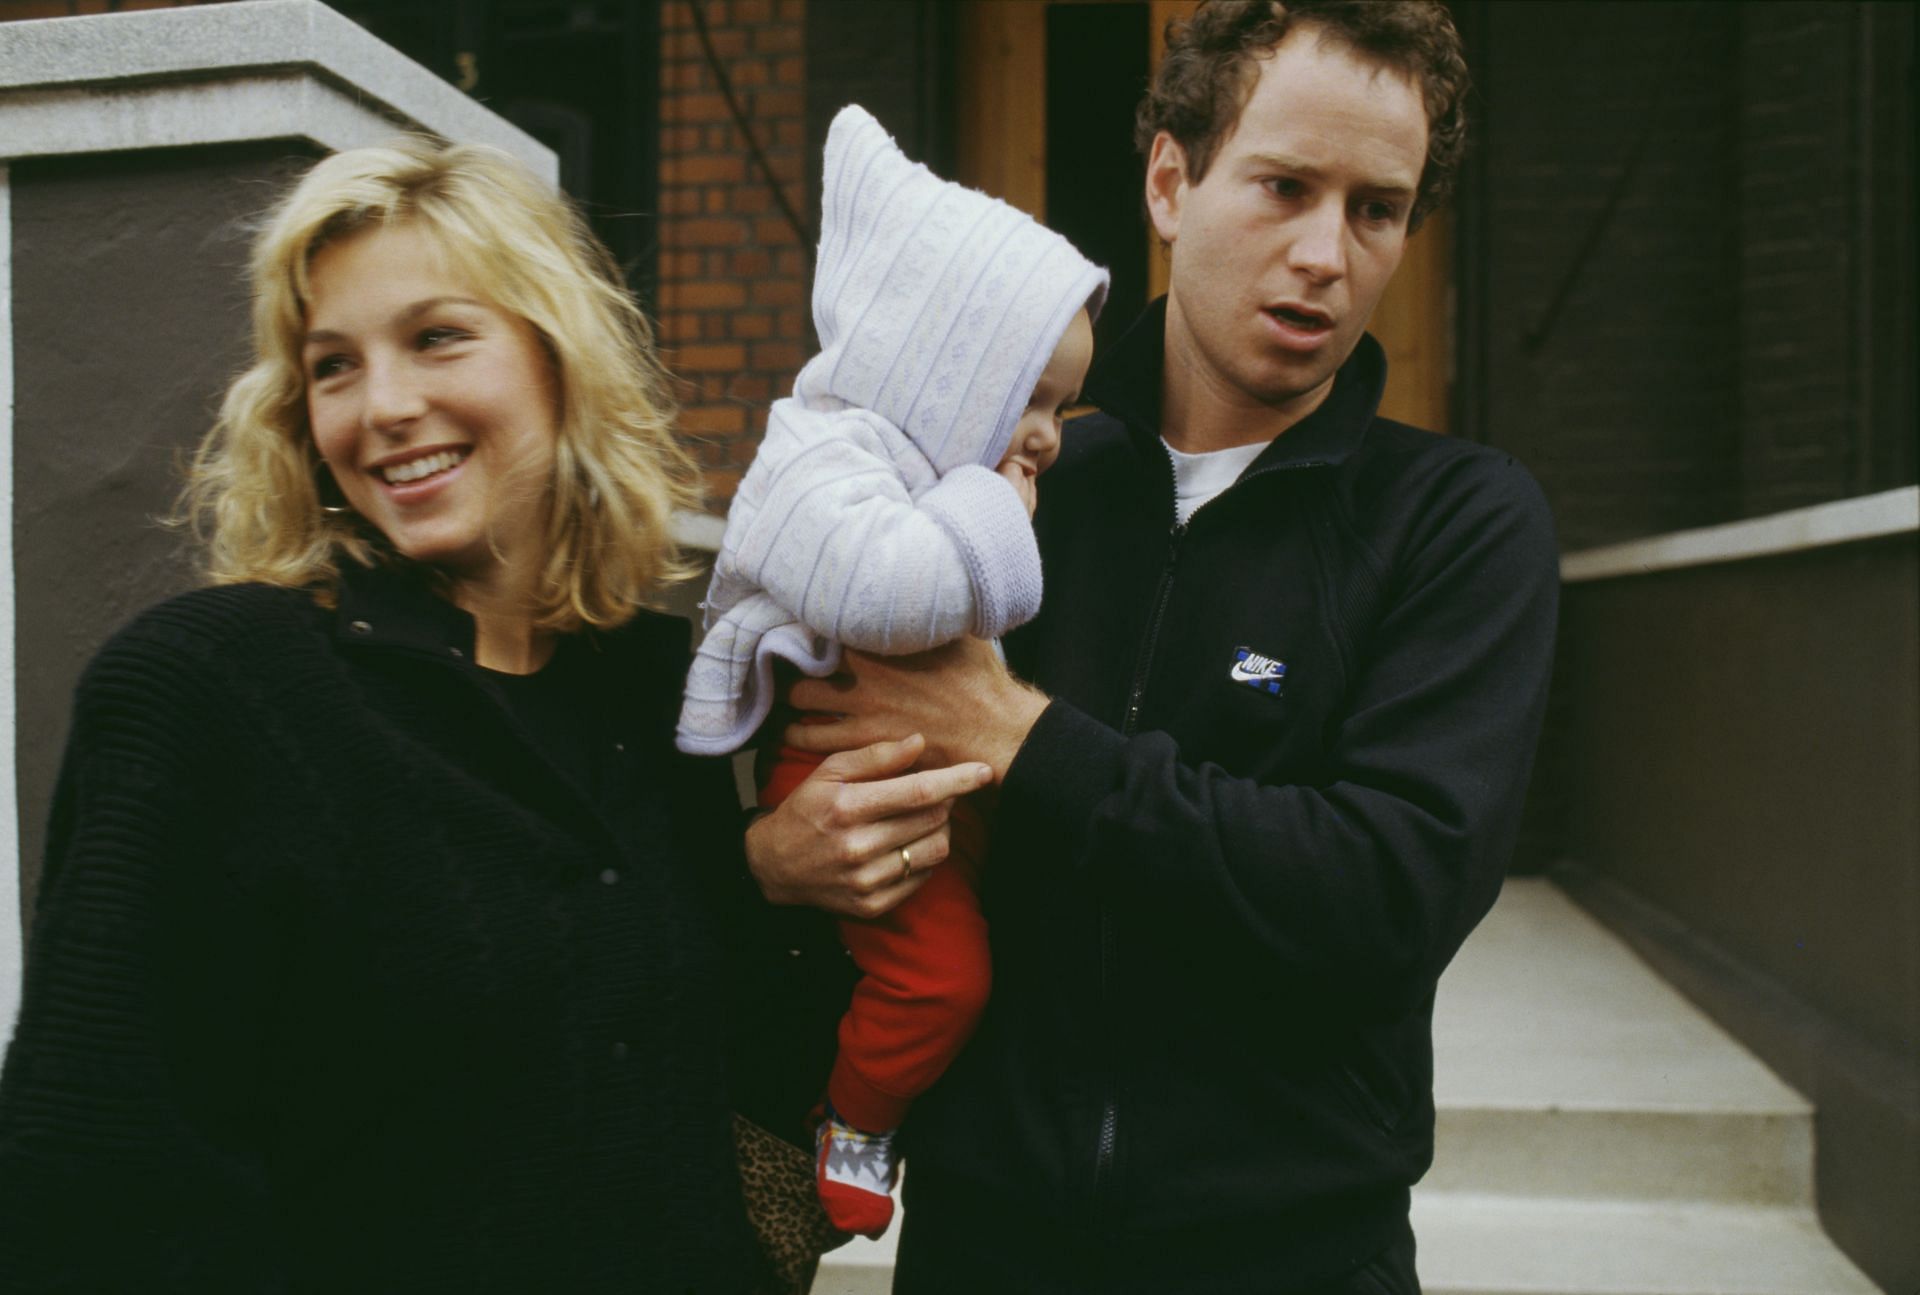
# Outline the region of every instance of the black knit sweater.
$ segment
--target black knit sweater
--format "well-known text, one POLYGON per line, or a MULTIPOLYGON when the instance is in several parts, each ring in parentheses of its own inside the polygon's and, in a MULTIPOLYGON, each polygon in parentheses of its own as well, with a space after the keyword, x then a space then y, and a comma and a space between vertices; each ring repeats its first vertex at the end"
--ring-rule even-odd
POLYGON ((742 1288, 748 1245, 730 1143, 716 880, 740 878, 738 818, 725 765, 679 757, 670 738, 687 651, 685 624, 646 613, 615 633, 570 636, 552 664, 602 703, 585 715, 592 787, 550 765, 472 658, 472 621, 398 576, 356 575, 333 613, 297 592, 250 585, 201 590, 156 607, 110 641, 82 680, 54 814, 18 1029, 0 1085, 0 1291, 296 1291, 728 1291, 742 1288))

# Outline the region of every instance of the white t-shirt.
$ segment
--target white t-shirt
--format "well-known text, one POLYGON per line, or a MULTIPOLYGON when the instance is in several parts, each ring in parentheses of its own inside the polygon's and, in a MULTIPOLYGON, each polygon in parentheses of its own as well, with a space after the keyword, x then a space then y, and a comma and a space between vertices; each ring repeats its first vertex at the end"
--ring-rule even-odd
POLYGON ((1268 445, 1263 441, 1200 454, 1187 454, 1167 445, 1174 469, 1177 521, 1184 526, 1196 510, 1230 486, 1268 445))

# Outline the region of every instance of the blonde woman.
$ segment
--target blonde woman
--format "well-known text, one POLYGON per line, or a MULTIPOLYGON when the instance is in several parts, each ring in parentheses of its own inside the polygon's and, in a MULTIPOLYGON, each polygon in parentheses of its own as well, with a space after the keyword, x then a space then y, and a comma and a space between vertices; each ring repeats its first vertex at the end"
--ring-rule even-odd
MULTIPOLYGON (((695 496, 695 468, 672 438, 670 401, 646 323, 577 214, 502 155, 414 140, 341 154, 316 165, 269 215, 253 257, 255 355, 194 462, 184 508, 205 540, 209 585, 142 615, 103 649, 79 687, 16 1038, 0 1086, 0 1290, 728 1292, 747 1288, 749 1238, 734 1163, 725 1041, 739 1026, 725 986, 751 958, 725 916, 750 890, 727 767, 678 755, 671 746, 689 631, 640 605, 676 572, 668 519, 695 496)), ((883 821, 910 792, 924 831, 925 778, 872 798, 862 821, 883 821)))

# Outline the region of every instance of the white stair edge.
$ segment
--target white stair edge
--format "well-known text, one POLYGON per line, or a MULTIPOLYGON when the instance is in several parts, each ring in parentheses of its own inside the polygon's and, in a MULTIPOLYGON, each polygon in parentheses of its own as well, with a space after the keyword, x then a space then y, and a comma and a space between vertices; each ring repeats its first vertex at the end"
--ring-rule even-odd
POLYGON ((1419 1244, 1418 1267, 1426 1295, 1880 1295, 1880 1289, 1827 1239, 1812 1209, 1614 1201, 1548 1200, 1416 1190, 1412 1215, 1419 1244))

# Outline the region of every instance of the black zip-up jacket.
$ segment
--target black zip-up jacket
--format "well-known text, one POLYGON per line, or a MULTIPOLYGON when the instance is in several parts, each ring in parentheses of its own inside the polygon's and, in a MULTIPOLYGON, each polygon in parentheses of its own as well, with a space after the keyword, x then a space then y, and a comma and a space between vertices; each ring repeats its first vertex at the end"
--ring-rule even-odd
POLYGON ((1170 459, 1158 436, 1165 305, 1155 305, 1096 370, 1088 391, 1103 411, 1070 424, 1060 461, 1044 480, 1037 519, 1047 587, 1042 613, 1006 643, 1013 668, 1053 697, 1004 779, 984 890, 995 956, 995 993, 975 1040, 908 1122, 906 1273, 944 1249, 979 1289, 1224 1292, 1299 1290, 1355 1266, 1405 1235, 1410 1188, 1432 1160, 1432 1014, 1436 980, 1500 889, 1544 707, 1557 610, 1557 552, 1547 507, 1532 477, 1505 453, 1377 417, 1386 364, 1377 342, 1364 337, 1321 408, 1277 438, 1230 488, 1177 525, 1170 459), (988 1227, 1003 1241, 966 1247, 988 1227))

